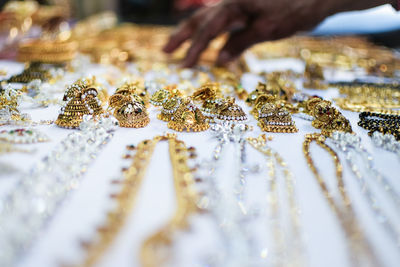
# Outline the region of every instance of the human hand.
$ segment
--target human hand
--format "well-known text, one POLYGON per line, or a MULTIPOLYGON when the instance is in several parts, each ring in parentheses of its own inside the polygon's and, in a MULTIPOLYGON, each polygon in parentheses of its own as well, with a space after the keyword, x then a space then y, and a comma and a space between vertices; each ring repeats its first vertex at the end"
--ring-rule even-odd
POLYGON ((223 65, 239 56, 244 50, 256 43, 269 40, 275 40, 289 36, 299 31, 311 29, 328 16, 341 11, 367 8, 388 2, 384 0, 300 0, 296 1, 290 0, 224 0, 215 6, 199 9, 192 17, 180 24, 177 29, 171 36, 164 48, 164 52, 171 53, 187 40, 191 38, 192 42, 183 63, 183 67, 190 67, 196 64, 202 51, 206 49, 210 41, 219 35, 225 32, 230 32, 228 40, 220 52, 217 61, 217 65, 223 65))

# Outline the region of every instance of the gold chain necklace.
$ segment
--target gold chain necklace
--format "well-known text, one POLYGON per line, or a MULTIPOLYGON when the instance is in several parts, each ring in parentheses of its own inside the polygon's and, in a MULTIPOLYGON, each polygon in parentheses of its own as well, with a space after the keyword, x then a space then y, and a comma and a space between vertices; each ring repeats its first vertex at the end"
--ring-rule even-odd
POLYGON ((381 112, 391 114, 398 114, 398 111, 394 110, 400 108, 400 92, 398 88, 391 87, 390 85, 386 86, 360 85, 355 84, 354 86, 350 85, 345 85, 339 86, 339 91, 342 97, 335 99, 336 104, 341 108, 347 110, 358 112, 370 111, 371 112, 381 112))
POLYGON ((156 233, 150 237, 143 243, 141 251, 141 258, 142 266, 147 267, 159 267, 167 260, 166 257, 171 254, 165 251, 165 248, 170 247, 173 240, 173 235, 176 230, 182 229, 188 226, 188 217, 198 210, 196 205, 198 198, 197 192, 194 187, 195 182, 192 175, 192 170, 188 167, 187 162, 189 157, 188 150, 183 142, 179 141, 174 138, 169 138, 169 152, 173 170, 174 184, 177 200, 177 208, 175 213, 169 222, 156 233))
POLYGON ((379 266, 381 265, 373 250, 369 241, 365 236, 357 222, 355 216, 352 206, 344 185, 342 167, 337 153, 329 146, 325 142, 326 138, 320 134, 306 134, 303 144, 303 151, 309 166, 315 176, 322 191, 332 210, 338 218, 343 229, 350 240, 350 247, 352 251, 351 256, 351 261, 353 266, 379 266), (335 201, 323 178, 317 169, 310 153, 310 144, 315 141, 319 146, 325 150, 330 154, 334 161, 336 171, 337 185, 342 199, 343 205, 342 207, 337 203, 335 201))
POLYGON ((153 247, 159 247, 159 245, 172 242, 172 235, 174 231, 186 227, 188 216, 197 211, 196 206, 197 194, 194 188, 194 180, 192 176, 192 171, 187 164, 187 160, 194 155, 194 148, 186 148, 184 142, 177 140, 176 135, 168 134, 165 136, 157 136, 150 140, 145 140, 138 144, 137 149, 131 146, 127 147, 130 151, 136 149, 136 154, 133 156, 131 166, 123 171, 123 179, 114 182, 122 184, 122 188, 119 193, 111 196, 116 200, 116 205, 114 209, 107 214, 107 221, 97 229, 98 236, 94 241, 83 244, 86 251, 84 259, 81 263, 75 266, 85 267, 94 266, 100 259, 108 249, 124 225, 128 217, 132 212, 139 190, 144 178, 155 148, 159 141, 169 140, 169 148, 177 199, 177 211, 174 217, 167 226, 154 236, 150 238, 144 243, 141 257, 143 266, 160 266, 166 259, 153 251, 153 247))

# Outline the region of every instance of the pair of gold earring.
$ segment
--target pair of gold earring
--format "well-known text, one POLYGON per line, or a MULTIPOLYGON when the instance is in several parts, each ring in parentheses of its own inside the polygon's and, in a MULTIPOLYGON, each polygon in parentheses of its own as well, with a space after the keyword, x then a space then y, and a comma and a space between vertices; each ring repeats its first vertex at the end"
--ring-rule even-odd
POLYGON ((291 114, 288 109, 286 101, 281 100, 277 100, 275 96, 269 95, 260 95, 254 102, 254 106, 251 112, 255 117, 258 121, 258 124, 262 130, 266 132, 287 133, 292 133, 299 132, 297 128, 294 121, 292 119, 291 114))
POLYGON ((161 120, 168 122, 168 128, 172 129, 176 131, 195 131, 195 132, 207 130, 209 126, 204 115, 203 115, 201 111, 193 102, 191 97, 183 97, 183 94, 174 86, 168 86, 155 92, 150 99, 150 103, 157 107, 162 107, 160 112, 157 117, 161 120))
POLYGON ((218 83, 206 83, 196 91, 193 95, 193 99, 202 101, 201 110, 206 118, 207 121, 211 123, 216 122, 216 120, 226 122, 234 123, 238 123, 247 121, 247 116, 241 107, 235 103, 235 98, 222 98, 220 91, 221 91, 218 83))

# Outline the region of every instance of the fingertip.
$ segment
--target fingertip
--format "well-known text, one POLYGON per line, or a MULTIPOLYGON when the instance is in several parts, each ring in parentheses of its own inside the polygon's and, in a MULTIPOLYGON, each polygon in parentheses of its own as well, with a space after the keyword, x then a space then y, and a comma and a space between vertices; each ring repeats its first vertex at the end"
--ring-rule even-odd
POLYGON ((163 46, 162 51, 166 53, 171 53, 175 50, 171 42, 172 41, 169 41, 163 46))
POLYGON ((227 50, 224 50, 220 51, 220 52, 216 62, 217 65, 222 66, 226 65, 227 63, 233 59, 233 57, 230 52, 227 51, 227 50))
POLYGON ((186 57, 180 66, 182 68, 189 68, 193 67, 196 63, 197 61, 194 59, 186 57))

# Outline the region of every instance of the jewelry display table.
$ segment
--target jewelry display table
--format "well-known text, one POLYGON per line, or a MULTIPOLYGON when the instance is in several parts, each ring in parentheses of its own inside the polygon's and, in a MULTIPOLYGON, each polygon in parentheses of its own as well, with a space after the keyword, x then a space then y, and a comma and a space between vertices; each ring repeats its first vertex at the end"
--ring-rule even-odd
MULTIPOLYGON (((167 123, 158 119, 159 109, 151 105, 148 109, 150 122, 146 127, 137 129, 116 127, 114 132, 101 133, 90 129, 77 141, 60 150, 60 143, 70 135, 81 131, 61 128, 54 124, 45 124, 29 127, 5 125, 0 127, 0 131, 24 128, 32 128, 44 133, 50 140, 46 142, 15 145, 22 151, 0 154, 0 238, 11 235, 20 235, 30 239, 29 245, 18 253, 15 263, 17 267, 57 266, 61 264, 79 263, 85 256, 85 243, 96 239, 96 230, 107 220, 107 212, 115 208, 115 199, 111 198, 122 186, 114 181, 122 178, 122 169, 130 166, 132 159, 124 158, 127 145, 138 145, 141 141, 172 132, 189 147, 196 148, 197 157, 189 166, 201 165, 193 176, 203 180, 210 174, 206 166, 214 161, 218 167, 213 176, 228 183, 220 188, 227 191, 242 190, 239 197, 230 197, 211 212, 194 213, 189 219, 189 225, 173 234, 174 242, 168 253, 173 266, 219 266, 324 266, 352 266, 354 246, 350 240, 358 238, 345 234, 346 222, 340 221, 340 216, 344 216, 344 209, 339 211, 339 216, 334 212, 308 164, 303 149, 304 135, 320 132, 308 121, 293 115, 298 133, 272 133, 262 132, 246 103, 236 98, 236 104, 242 107, 248 117, 248 131, 243 130, 237 136, 258 138, 261 134, 267 135, 267 146, 279 154, 292 174, 292 185, 280 167, 276 169, 274 183, 271 187, 271 165, 264 155, 249 145, 245 145, 245 160, 238 163, 241 143, 227 139, 218 161, 212 158, 219 144, 218 129, 195 132, 175 132, 167 127, 167 123), (56 158, 70 162, 71 169, 60 170, 72 175, 68 181, 59 181, 59 177, 35 177, 34 172, 45 162, 55 168, 60 168, 56 158), (38 217, 41 227, 36 227, 34 218, 18 217, 13 222, 4 210, 10 195, 21 198, 17 209, 29 208, 28 213, 38 217), (52 189, 61 195, 29 199, 30 193, 12 194, 23 187, 31 192, 43 190, 42 185, 52 189), (67 155, 63 153, 86 138, 87 147, 67 155), (93 145, 92 138, 102 141, 93 145), (2 229, 3 223, 12 224, 2 229), (241 179, 242 183, 229 183, 241 179), (71 170, 78 165, 79 170, 71 170)), ((369 177, 357 178, 346 160, 346 153, 337 148, 330 139, 325 141, 338 155, 342 163, 344 188, 351 202, 356 221, 382 266, 397 266, 400 261, 400 212, 398 203, 394 202, 376 179, 376 170, 394 187, 389 189, 400 194, 400 157, 374 145, 366 130, 358 126, 358 113, 339 109, 350 122, 353 130, 361 139, 361 144, 373 158, 371 167, 359 160, 354 163, 369 177), (367 182, 375 197, 371 203, 362 182, 367 182), (387 222, 394 226, 394 234, 388 230, 387 222), (380 211, 389 214, 387 218, 379 217, 380 211)), ((167 142, 160 142, 155 148, 132 207, 114 240, 98 261, 96 266, 116 266, 123 267, 142 266, 143 242, 168 223, 176 211, 177 201, 172 168, 167 142)), ((95 75, 111 96, 117 87, 105 82, 107 77, 121 75, 116 67, 90 63, 78 73, 65 75, 52 98, 61 100, 65 87, 80 78, 95 75)), ((336 200, 340 203, 340 193, 337 188, 336 169, 332 156, 315 143, 311 143, 309 151, 316 167, 336 200)), ((304 72, 304 65, 301 61, 289 59, 259 61, 249 58, 249 66, 255 69, 269 71, 291 69, 298 72, 304 72)), ((61 105, 51 104, 47 107, 34 108, 32 104, 22 102, 20 111, 31 116, 32 121, 56 120, 61 105)), ((249 93, 255 89, 259 81, 265 82, 260 76, 246 72, 241 79, 242 85, 249 93)), ((301 89, 305 93, 332 100, 338 96, 338 90, 334 88, 323 90, 301 89)), ((23 71, 23 64, 9 61, 0 61, 0 68, 10 76, 23 71)), ((352 80, 352 73, 328 70, 325 74, 326 81, 352 80)), ((204 197, 202 206, 206 208, 214 204, 204 197)), ((11 252, 3 249, 0 241, 0 254, 11 252)), ((135 68, 132 64, 126 72, 133 72, 135 68)), ((297 88, 302 88, 302 83, 297 82, 297 88)), ((46 195, 38 192, 35 196, 46 195)))

